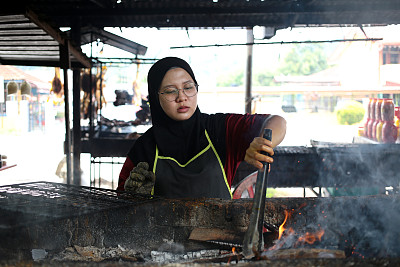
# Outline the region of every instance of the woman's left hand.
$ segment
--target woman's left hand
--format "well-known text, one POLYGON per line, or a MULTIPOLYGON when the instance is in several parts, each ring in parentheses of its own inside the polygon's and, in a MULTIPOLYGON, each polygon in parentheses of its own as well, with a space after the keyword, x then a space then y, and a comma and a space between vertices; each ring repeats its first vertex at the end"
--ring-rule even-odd
POLYGON ((274 156, 274 152, 272 146, 272 142, 268 140, 261 137, 256 137, 251 143, 249 147, 246 151, 246 154, 244 160, 248 163, 259 169, 263 168, 263 162, 273 163, 273 158, 270 156, 274 156), (259 152, 264 151, 268 154, 266 155, 265 155, 259 152))

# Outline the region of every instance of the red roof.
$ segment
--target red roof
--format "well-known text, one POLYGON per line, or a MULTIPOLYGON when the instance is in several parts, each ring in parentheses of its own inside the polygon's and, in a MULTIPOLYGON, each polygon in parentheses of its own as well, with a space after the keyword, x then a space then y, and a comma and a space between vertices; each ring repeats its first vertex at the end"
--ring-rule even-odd
POLYGON ((50 90, 51 88, 51 84, 40 79, 23 71, 17 67, 9 65, 0 65, 0 76, 4 78, 5 81, 10 80, 24 80, 30 83, 32 87, 35 87, 39 89, 45 89, 50 90))
POLYGON ((399 82, 387 81, 386 82, 385 86, 400 86, 400 83, 399 82))

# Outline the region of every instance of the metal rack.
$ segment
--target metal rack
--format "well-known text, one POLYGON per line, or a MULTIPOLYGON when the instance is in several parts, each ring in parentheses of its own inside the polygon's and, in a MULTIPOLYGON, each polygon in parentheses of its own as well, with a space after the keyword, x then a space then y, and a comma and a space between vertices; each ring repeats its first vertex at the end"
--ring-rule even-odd
POLYGON ((0 227, 3 229, 20 226, 25 226, 45 222, 50 220, 67 218, 109 210, 134 204, 141 204, 158 198, 145 195, 133 194, 100 188, 70 185, 58 183, 42 182, 31 183, 15 184, 0 187, 0 205, 3 216, 0 220, 0 227))
MULTIPOLYGON (((120 168, 122 167, 123 161, 124 159, 120 157, 113 157, 109 158, 109 157, 105 158, 108 160, 104 160, 105 157, 97 157, 91 156, 90 161, 90 186, 92 187, 96 187, 96 186, 100 188, 103 186, 110 187, 114 190, 117 186, 118 180, 118 175, 114 181, 115 175, 115 165, 116 165, 120 168), (110 178, 109 173, 111 173, 111 185, 104 184, 105 181, 102 178, 102 173, 104 173, 104 168, 102 172, 102 165, 104 164, 108 164, 111 166, 111 170, 106 171, 106 175, 110 178)), ((109 182, 108 179, 107 182, 109 182)))

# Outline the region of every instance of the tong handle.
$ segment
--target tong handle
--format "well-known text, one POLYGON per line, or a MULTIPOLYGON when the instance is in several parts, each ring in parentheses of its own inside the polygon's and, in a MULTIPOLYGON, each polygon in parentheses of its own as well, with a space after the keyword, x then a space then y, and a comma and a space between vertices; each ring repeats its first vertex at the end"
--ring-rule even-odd
MULTIPOLYGON (((267 128, 265 128, 263 134, 263 138, 268 140, 271 141, 272 141, 272 130, 267 128)), ((262 154, 267 155, 268 155, 265 151, 261 151, 262 154)), ((263 162, 263 164, 266 164, 266 162, 263 162)))
MULTIPOLYGON (((266 192, 268 176, 269 163, 263 161, 263 169, 258 170, 257 179, 255 187, 255 193, 253 201, 252 211, 250 215, 250 222, 247 230, 244 237, 243 246, 243 253, 244 257, 248 259, 254 257, 254 251, 260 251, 263 245, 263 236, 262 236, 264 216, 265 204, 266 192)), ((271 141, 272 137, 272 129, 264 129, 263 138, 267 139, 271 141)))
POLYGON ((264 129, 263 138, 264 138, 270 141, 272 140, 272 130, 267 128, 264 129))

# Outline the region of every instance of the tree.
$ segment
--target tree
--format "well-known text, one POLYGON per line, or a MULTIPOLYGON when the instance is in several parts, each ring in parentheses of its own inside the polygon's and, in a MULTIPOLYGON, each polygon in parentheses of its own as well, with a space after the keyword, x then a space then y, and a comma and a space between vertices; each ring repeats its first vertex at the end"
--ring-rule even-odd
POLYGON ((274 73, 270 72, 271 71, 263 70, 265 71, 260 71, 256 73, 253 75, 252 84, 255 86, 273 86, 275 85, 274 80, 274 73))
POLYGON ((240 86, 244 84, 244 70, 237 70, 232 72, 231 72, 228 74, 221 76, 220 75, 217 79, 217 86, 221 87, 240 86))
POLYGON ((321 44, 295 44, 292 49, 284 59, 282 64, 278 69, 280 73, 286 75, 299 76, 308 75, 324 70, 328 66, 325 53, 321 44))
MULTIPOLYGON (((252 85, 257 86, 272 86, 276 85, 274 82, 274 77, 276 73, 285 74, 283 75, 300 76, 309 75, 323 70, 328 67, 325 52, 321 44, 295 44, 291 50, 285 58, 280 66, 277 70, 258 70, 253 69, 252 85)), ((236 70, 218 77, 217 80, 217 86, 240 86, 244 85, 244 70, 236 70)))

